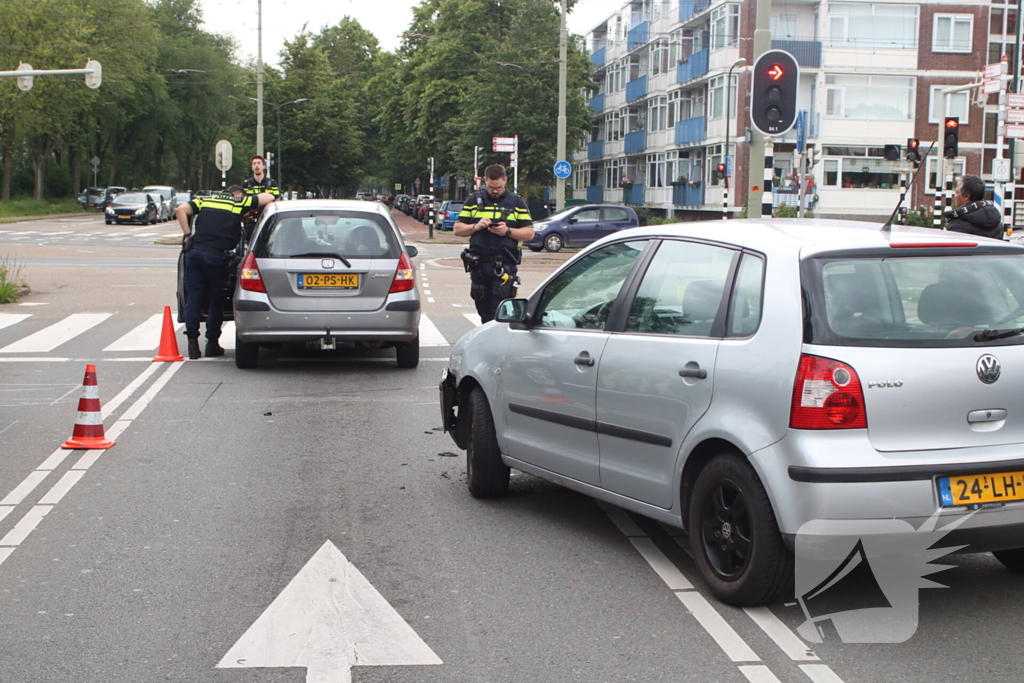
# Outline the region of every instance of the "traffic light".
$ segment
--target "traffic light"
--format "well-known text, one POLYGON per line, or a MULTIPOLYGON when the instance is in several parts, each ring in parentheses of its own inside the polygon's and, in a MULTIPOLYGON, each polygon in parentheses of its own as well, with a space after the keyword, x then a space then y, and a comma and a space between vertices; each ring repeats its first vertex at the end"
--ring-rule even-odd
POLYGON ((906 160, 912 162, 920 162, 921 158, 920 149, 920 140, 915 138, 909 138, 907 142, 906 160))
POLYGON ((901 156, 900 146, 893 144, 884 144, 884 159, 888 161, 899 161, 901 156))
POLYGON ((959 117, 946 117, 944 120, 944 131, 943 154, 945 158, 952 159, 958 157, 959 127, 959 117))
POLYGON ((726 172, 726 165, 723 163, 719 163, 717 166, 717 178, 720 180, 725 178, 726 172))
POLYGON ((784 134, 794 125, 798 113, 797 102, 799 79, 799 67, 795 59, 790 53, 783 50, 769 50, 758 57, 753 68, 751 99, 751 120, 753 127, 768 136, 776 136, 784 134))

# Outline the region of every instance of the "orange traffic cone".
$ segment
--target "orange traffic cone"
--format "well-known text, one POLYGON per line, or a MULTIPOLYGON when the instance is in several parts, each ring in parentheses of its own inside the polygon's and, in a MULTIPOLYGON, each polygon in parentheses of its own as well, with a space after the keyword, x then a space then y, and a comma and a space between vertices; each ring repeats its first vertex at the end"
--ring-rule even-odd
POLYGON ((113 446, 115 442, 105 437, 100 405, 99 393, 95 365, 87 363, 83 384, 83 389, 78 408, 78 417, 74 426, 72 437, 60 447, 64 449, 105 449, 113 446))
POLYGON ((165 305, 164 313, 164 317, 158 354, 153 359, 154 362, 172 362, 183 361, 183 358, 178 349, 175 330, 172 321, 170 307, 165 305))

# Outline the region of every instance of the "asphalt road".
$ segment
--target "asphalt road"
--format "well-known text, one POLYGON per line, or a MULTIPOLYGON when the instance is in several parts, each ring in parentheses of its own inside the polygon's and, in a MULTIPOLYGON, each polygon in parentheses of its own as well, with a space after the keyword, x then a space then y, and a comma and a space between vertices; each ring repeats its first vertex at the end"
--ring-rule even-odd
MULTIPOLYGON (((227 358, 154 364, 160 312, 174 303, 174 249, 137 236, 110 245, 113 228, 92 217, 75 220, 73 233, 97 233, 88 247, 68 242, 63 221, 2 225, 0 255, 17 253, 33 291, 18 304, 0 306, 0 681, 340 681, 381 682, 693 681, 846 683, 939 680, 1019 682, 1024 670, 1023 577, 1009 573, 987 555, 948 557, 952 569, 931 577, 951 588, 921 590, 918 633, 902 644, 851 645, 829 636, 811 652, 794 634, 804 615, 786 602, 750 612, 720 605, 703 587, 679 533, 526 475, 516 474, 507 498, 483 502, 467 494, 463 453, 438 429, 437 382, 451 344, 476 324, 456 244, 428 243, 420 228, 400 218, 409 240, 422 250, 416 262, 430 341, 416 370, 399 370, 387 351, 284 352, 263 356, 260 370, 241 371, 227 358), (107 431, 118 443, 105 451, 59 450, 74 425, 85 363, 96 363, 107 431)), ((562 257, 528 254, 523 293, 531 291, 562 257)))

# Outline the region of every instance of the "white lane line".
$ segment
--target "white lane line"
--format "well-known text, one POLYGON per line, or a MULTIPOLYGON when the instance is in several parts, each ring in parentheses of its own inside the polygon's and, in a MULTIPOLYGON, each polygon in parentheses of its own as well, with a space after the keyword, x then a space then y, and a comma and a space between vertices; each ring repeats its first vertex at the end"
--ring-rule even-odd
POLYGON ((0 313, 0 329, 8 327, 29 318, 33 314, 22 314, 0 313))
POLYGON ((47 352, 52 350, 104 321, 113 314, 107 313, 94 314, 81 313, 73 314, 54 324, 7 346, 0 349, 0 353, 32 353, 47 352))
POLYGON ((478 313, 463 313, 464 317, 472 323, 476 327, 480 326, 483 323, 478 313))
POLYGON ((15 506, 0 506, 0 522, 13 510, 15 506))
POLYGON ((49 471, 34 470, 12 491, 0 501, 0 505, 16 505, 22 502, 28 494, 32 492, 39 483, 44 480, 49 473, 49 471))
POLYGON ((767 666, 761 665, 738 666, 740 671, 750 683, 781 683, 780 679, 773 674, 767 666))
POLYGON ((795 661, 821 661, 817 655, 772 612, 766 607, 743 608, 744 610, 759 627, 772 639, 785 654, 795 661))
POLYGON ((702 626, 712 637, 729 658, 735 662, 761 661, 757 655, 715 609, 702 594, 694 591, 678 592, 675 594, 702 626))
POLYGON ((822 664, 803 664, 798 667, 815 683, 843 683, 843 681, 828 665, 822 664))
POLYGON ((599 507, 605 512, 621 533, 628 537, 646 537, 647 535, 633 520, 623 509, 609 504, 599 503, 599 507))
POLYGON ((2 564, 13 552, 16 548, 11 547, 9 548, 0 548, 0 564, 2 564))
POLYGON ((428 347, 449 346, 448 342, 427 315, 423 314, 420 318, 419 334, 421 347, 428 347))
POLYGON ((435 299, 431 297, 428 297, 427 301, 429 302, 427 303, 434 303, 435 301, 435 299))
POLYGON ((40 234, 38 231, 21 231, 17 232, 12 232, 8 233, 8 236, 22 235, 25 236, 40 234))
POLYGON ((143 233, 139 234, 136 234, 135 237, 142 238, 148 237, 152 237, 157 235, 160 233, 143 233))
POLYGON ((234 321, 223 322, 221 336, 219 342, 221 347, 227 350, 231 350, 236 348, 236 327, 234 321))
POLYGON ((43 505, 35 505, 25 515, 0 541, 0 546, 18 546, 38 525, 47 514, 51 511, 53 506, 43 505))
POLYGON ((630 542, 671 590, 692 590, 694 587, 671 560, 666 557, 650 538, 629 538, 630 542))
POLYGON ((85 471, 68 471, 64 475, 39 501, 39 505, 57 505, 67 493, 84 475, 85 471))
POLYGON ((103 420, 108 417, 125 401, 154 373, 163 365, 159 363, 153 363, 137 377, 111 400, 107 403, 102 405, 101 413, 103 420))
POLYGON ((161 390, 179 369, 184 366, 183 362, 170 363, 170 368, 154 382, 152 386, 119 418, 119 421, 133 421, 149 404, 160 390, 161 390))
MULTIPOLYGON (((160 336, 162 329, 163 313, 151 315, 152 316, 132 330, 103 349, 104 352, 113 351, 133 351, 154 350, 159 347, 160 336)), ((174 326, 176 331, 183 327, 183 322, 174 326)))

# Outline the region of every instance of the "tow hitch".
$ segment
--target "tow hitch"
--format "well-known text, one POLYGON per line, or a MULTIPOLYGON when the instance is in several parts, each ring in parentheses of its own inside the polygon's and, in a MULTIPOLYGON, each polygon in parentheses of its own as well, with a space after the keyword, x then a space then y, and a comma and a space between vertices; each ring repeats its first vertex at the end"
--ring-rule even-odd
POLYGON ((320 350, 336 350, 336 340, 331 336, 331 332, 328 327, 326 336, 320 340, 320 350))

